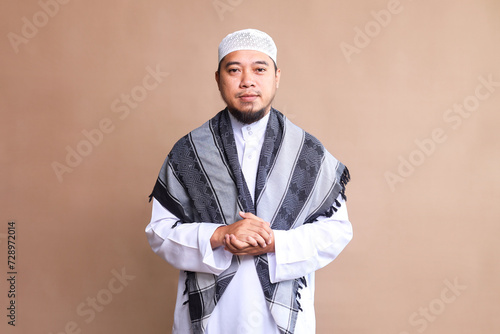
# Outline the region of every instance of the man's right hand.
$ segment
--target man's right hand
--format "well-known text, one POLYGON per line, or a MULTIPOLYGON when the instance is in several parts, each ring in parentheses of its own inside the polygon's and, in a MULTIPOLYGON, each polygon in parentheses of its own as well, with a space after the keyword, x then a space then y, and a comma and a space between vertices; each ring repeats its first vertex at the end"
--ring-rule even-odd
POLYGON ((263 248, 272 243, 272 231, 269 223, 251 213, 240 212, 241 220, 229 225, 224 225, 217 228, 210 239, 212 248, 214 249, 225 244, 225 236, 234 236, 238 240, 251 246, 257 247, 259 246, 263 248))

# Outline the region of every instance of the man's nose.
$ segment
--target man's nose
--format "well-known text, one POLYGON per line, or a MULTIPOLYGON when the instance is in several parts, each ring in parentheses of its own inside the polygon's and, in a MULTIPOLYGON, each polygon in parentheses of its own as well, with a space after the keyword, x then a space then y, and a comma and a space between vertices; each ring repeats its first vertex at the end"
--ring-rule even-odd
POLYGON ((253 73, 250 71, 243 71, 242 74, 241 78, 240 87, 245 88, 251 87, 255 86, 255 82, 253 73))

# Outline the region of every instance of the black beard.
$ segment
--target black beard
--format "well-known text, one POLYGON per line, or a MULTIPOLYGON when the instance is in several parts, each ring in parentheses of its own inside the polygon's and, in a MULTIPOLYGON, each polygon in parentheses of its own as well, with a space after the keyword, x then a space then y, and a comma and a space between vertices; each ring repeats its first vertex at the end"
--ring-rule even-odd
POLYGON ((258 121, 263 118, 266 114, 266 108, 263 108, 257 111, 250 111, 244 112, 236 109, 230 108, 228 107, 229 112, 235 117, 235 119, 244 124, 250 124, 258 121))

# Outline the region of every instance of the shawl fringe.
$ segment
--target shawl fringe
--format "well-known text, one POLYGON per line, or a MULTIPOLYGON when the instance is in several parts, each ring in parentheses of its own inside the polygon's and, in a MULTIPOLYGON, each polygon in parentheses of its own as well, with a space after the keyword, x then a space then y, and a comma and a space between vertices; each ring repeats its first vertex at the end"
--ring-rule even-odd
POLYGON ((345 189, 347 184, 350 180, 350 174, 348 169, 345 165, 345 167, 340 179, 340 183, 342 187, 340 194, 344 200, 347 200, 347 198, 345 194, 345 189))

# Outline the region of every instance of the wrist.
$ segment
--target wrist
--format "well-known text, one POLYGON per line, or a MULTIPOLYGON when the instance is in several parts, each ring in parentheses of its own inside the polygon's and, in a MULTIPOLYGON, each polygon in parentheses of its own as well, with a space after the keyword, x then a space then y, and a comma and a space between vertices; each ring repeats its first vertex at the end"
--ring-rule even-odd
POLYGON ((224 244, 225 228, 227 227, 223 226, 220 226, 215 230, 210 239, 210 241, 212 249, 215 249, 223 245, 224 244))

